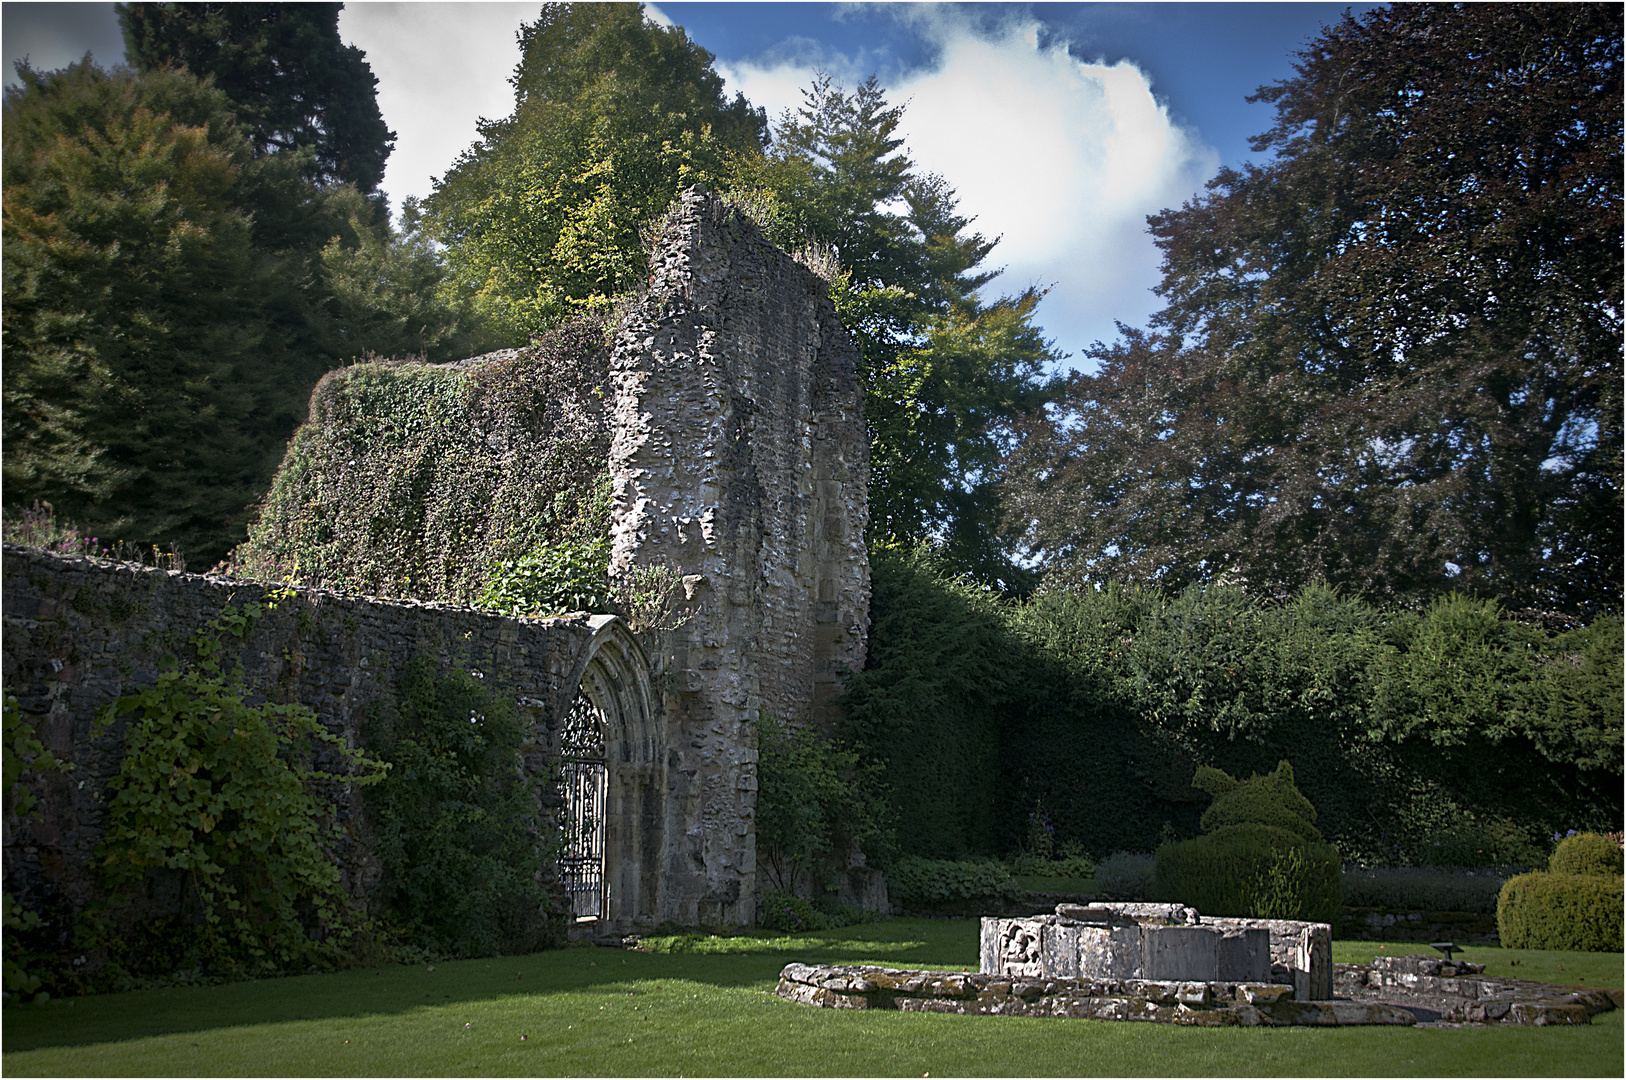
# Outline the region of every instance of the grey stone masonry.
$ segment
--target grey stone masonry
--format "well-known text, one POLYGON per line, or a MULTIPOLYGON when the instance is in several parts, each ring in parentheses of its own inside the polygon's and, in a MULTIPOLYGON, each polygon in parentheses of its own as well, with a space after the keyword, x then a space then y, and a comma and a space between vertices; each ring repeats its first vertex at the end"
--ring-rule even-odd
POLYGON ((1086 905, 1060 904, 1055 914, 1023 918, 983 918, 981 927, 980 964, 982 973, 1016 977, 1075 977, 1095 979, 1199 980, 1233 982, 1268 982, 1291 985, 1299 1001, 1331 998, 1330 926, 1321 923, 1208 917, 1179 904, 1106 903, 1086 905))
POLYGON ((789 1001, 826 1008, 1081 1018, 1207 1026, 1350 1026, 1577 1025, 1621 1006, 1620 991, 1589 990, 1483 976, 1481 965, 1450 964, 1424 957, 1380 958, 1371 965, 1337 965, 1338 998, 1306 1001, 1298 998, 1292 986, 1266 982, 1034 976, 883 968, 874 966, 789 964, 783 969, 776 993, 789 1001))
POLYGON ((1260 982, 1042 977, 1023 978, 997 974, 889 969, 880 967, 835 965, 813 966, 794 963, 783 968, 776 993, 789 1001, 828 1008, 1097 1019, 1203 1026, 1318 1026, 1413 1025, 1416 1021, 1412 1012, 1380 1002, 1298 1001, 1290 986, 1260 982))
POLYGON ((631 566, 664 566, 681 574, 693 617, 650 647, 669 729, 670 818, 680 823, 663 867, 672 921, 687 924, 750 923, 754 915, 755 869, 756 721, 765 714, 793 725, 829 724, 842 670, 863 667, 869 596, 869 567, 866 549, 868 450, 855 355, 819 277, 768 242, 742 213, 697 187, 684 192, 655 236, 648 293, 619 319, 612 344, 612 574, 631 566))
MULTIPOLYGON (((302 703, 352 746, 361 745, 369 709, 394 701, 396 673, 413 658, 427 655, 442 671, 465 670, 519 706, 531 722, 524 766, 542 782, 548 777, 556 728, 574 692, 580 661, 603 628, 586 616, 533 620, 501 617, 443 604, 369 599, 320 590, 220 579, 88 558, 69 558, 6 545, 3 554, 4 684, 47 747, 75 768, 45 778, 38 818, 5 820, 4 871, 7 889, 31 909, 78 910, 97 890, 92 856, 106 826, 105 785, 120 770, 125 719, 94 736, 95 717, 115 698, 153 684, 163 667, 189 655, 188 640, 230 605, 273 604, 242 641, 221 633, 228 668, 240 664, 244 683, 258 699, 302 703)), ((341 784, 330 791, 346 834, 337 855, 347 888, 360 899, 381 873, 357 789, 341 784)), ((545 834, 556 826, 545 797, 536 806, 538 829, 545 834)))
POLYGON ((1507 1024, 1540 1026, 1590 1024, 1593 1016, 1620 1007, 1620 991, 1557 986, 1524 980, 1483 975, 1484 965, 1422 956, 1377 957, 1369 964, 1335 964, 1335 985, 1338 996, 1360 1002, 1384 1001, 1406 1007, 1423 1022, 1446 1024, 1507 1024))

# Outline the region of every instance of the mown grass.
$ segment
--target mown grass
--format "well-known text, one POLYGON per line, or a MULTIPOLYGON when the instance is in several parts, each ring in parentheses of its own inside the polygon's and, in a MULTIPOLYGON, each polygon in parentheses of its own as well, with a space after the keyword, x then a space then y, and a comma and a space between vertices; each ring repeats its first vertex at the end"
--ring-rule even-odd
MULTIPOLYGON (((976 921, 900 919, 809 936, 672 937, 652 939, 647 952, 576 948, 527 956, 360 970, 212 987, 141 991, 10 1008, 5 1012, 3 1069, 6 1075, 923 1075, 1622 1075, 1622 1014, 1610 1013, 1593 1026, 1563 1029, 1192 1029, 1101 1022, 830 1011, 793 1005, 770 995, 780 966, 791 960, 976 968, 976 921)), ((1622 986, 1622 956, 1526 952, 1480 948, 1468 954, 1510 974, 1585 985, 1622 986)), ((1335 959, 1360 961, 1380 952, 1377 944, 1337 943, 1335 959)))

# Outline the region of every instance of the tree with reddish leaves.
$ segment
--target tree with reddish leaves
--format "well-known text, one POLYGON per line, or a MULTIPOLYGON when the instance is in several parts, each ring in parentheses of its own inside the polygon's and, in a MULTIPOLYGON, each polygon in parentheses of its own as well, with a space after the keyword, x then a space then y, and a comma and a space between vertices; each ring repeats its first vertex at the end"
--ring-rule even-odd
POLYGON ((1277 107, 1277 124, 1252 142, 1273 161, 1220 172, 1202 198, 1148 219, 1164 255, 1163 309, 1150 329, 1097 348, 1098 373, 1075 378, 1057 411, 1032 425, 1011 483, 1012 524, 1049 563, 1052 581, 1078 583, 1129 578, 1179 585, 1221 579, 1279 596, 1318 580, 1374 598, 1415 602, 1455 590, 1498 599, 1510 607, 1586 615, 1621 608, 1622 498, 1622 11, 1616 4, 1397 5, 1342 19, 1299 53, 1295 76, 1254 96, 1277 107))

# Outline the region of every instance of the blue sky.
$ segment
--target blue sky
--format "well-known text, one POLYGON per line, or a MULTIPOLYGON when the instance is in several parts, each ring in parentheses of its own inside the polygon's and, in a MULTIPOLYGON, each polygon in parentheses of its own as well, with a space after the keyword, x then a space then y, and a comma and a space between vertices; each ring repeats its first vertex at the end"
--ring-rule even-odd
MULTIPOLYGON (((1038 319, 1075 367, 1091 341, 1112 339, 1114 320, 1141 326, 1157 308, 1158 252, 1145 233, 1145 216, 1195 197, 1218 168, 1250 160, 1247 138, 1270 126, 1271 109, 1244 101, 1257 87, 1291 75, 1291 54, 1349 7, 1335 3, 867 4, 670 2, 645 6, 655 21, 680 26, 712 53, 729 84, 777 117, 821 69, 848 87, 875 73, 894 102, 908 102, 903 127, 917 167, 946 176, 981 232, 1003 238, 989 260, 1006 271, 985 290, 991 295, 1037 285, 1050 288, 1038 319)), ((350 3, 339 20, 344 39, 365 51, 379 81, 380 109, 399 137, 383 183, 397 206, 406 195, 423 195, 474 137, 477 118, 506 115, 513 102, 507 79, 518 59, 515 33, 539 8, 533 4, 350 3)), ((7 85, 15 84, 12 62, 27 54, 36 68, 57 68, 90 51, 103 66, 123 61, 112 3, 42 4, 7 2, 0 9, 7 85)))

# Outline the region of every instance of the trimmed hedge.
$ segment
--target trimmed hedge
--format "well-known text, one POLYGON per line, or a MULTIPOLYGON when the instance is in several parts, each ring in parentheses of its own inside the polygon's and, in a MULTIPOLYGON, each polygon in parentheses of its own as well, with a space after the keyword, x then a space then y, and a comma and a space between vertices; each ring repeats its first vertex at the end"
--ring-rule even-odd
POLYGON ((1488 602, 1450 596, 1423 610, 1383 609, 1320 587, 1279 602, 1220 585, 1173 594, 1127 585, 1087 591, 1050 590, 1017 604, 950 576, 927 552, 878 547, 872 556, 874 591, 868 666, 847 681, 845 738, 886 770, 904 852, 933 858, 1006 857, 1028 845, 1026 824, 1040 807, 1054 826, 1053 847, 1099 857, 1197 834, 1206 799, 1190 785, 1194 770, 1206 764, 1238 775, 1267 772, 1283 757, 1294 762, 1297 785, 1319 813, 1315 825, 1348 859, 1365 864, 1534 865, 1549 852, 1547 837, 1566 828, 1620 829, 1622 623, 1616 615, 1559 634, 1509 617, 1488 602))
POLYGON ((1503 887, 1497 905, 1498 931, 1502 947, 1600 952, 1622 951, 1623 877, 1619 875, 1571 874, 1533 872, 1511 878, 1503 887))
POLYGON ((1343 873, 1344 903, 1350 907, 1373 908, 1394 912, 1465 912, 1491 915, 1495 913, 1499 894, 1506 877, 1490 872, 1471 873, 1467 871, 1432 867, 1350 869, 1343 873))
POLYGON ((1023 897, 1022 887, 997 862, 934 860, 915 857, 906 857, 897 861, 887 876, 889 896, 893 901, 905 905, 934 904, 986 899, 997 902, 1015 901, 1023 897))
POLYGON ((1581 833, 1561 841, 1549 860, 1548 871, 1554 874, 1621 876, 1626 870, 1626 855, 1620 843, 1598 833, 1581 833))
POLYGON ((1196 839, 1163 845, 1157 851, 1153 890, 1158 896, 1192 906, 1204 914, 1333 922, 1342 905, 1341 865, 1337 848, 1270 825, 1229 825, 1196 839))

